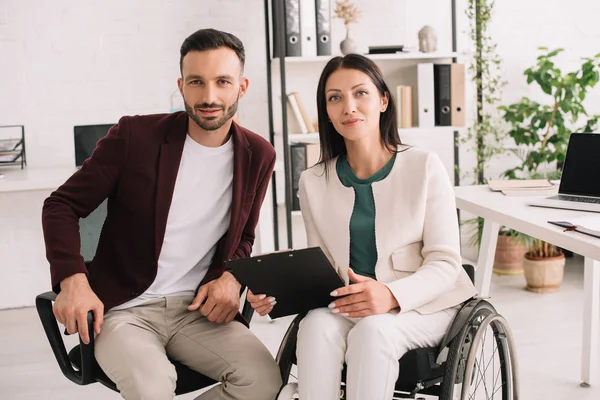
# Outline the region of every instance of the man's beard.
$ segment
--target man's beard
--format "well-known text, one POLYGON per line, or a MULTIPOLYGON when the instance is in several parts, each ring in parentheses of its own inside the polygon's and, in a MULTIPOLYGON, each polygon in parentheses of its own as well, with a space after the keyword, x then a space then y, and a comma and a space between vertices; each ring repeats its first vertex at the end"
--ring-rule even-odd
POLYGON ((236 101, 226 109, 224 105, 215 103, 209 104, 208 103, 196 104, 194 108, 189 105, 184 98, 185 109, 190 118, 202 129, 206 131, 210 131, 219 129, 224 125, 234 116, 237 111, 239 99, 239 93, 236 101), (220 109, 225 111, 222 117, 215 116, 205 117, 203 118, 196 114, 196 110, 201 109, 207 109, 220 109))

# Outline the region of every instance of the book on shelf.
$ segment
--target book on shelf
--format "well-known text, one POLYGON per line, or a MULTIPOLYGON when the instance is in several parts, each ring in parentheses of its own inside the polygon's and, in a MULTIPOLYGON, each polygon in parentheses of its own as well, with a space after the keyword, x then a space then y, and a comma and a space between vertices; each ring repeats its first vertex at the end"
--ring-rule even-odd
POLYGON ((301 133, 310 133, 316 131, 310 118, 307 112, 301 97, 298 92, 292 92, 287 95, 288 102, 293 112, 296 121, 301 133))
POLYGON ((413 114, 412 109, 412 86, 400 85, 396 89, 396 93, 397 111, 396 109, 398 124, 398 128, 410 128, 413 126, 412 115, 413 114))

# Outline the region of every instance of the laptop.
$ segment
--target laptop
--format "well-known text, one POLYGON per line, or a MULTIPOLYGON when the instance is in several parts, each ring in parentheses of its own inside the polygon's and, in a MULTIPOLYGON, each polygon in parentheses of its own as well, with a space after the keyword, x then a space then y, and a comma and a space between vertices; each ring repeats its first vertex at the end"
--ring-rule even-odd
POLYGON ((594 133, 573 133, 570 137, 561 179, 558 194, 529 204, 533 206, 596 212, 600 212, 600 162, 597 158, 600 154, 600 134, 594 133))

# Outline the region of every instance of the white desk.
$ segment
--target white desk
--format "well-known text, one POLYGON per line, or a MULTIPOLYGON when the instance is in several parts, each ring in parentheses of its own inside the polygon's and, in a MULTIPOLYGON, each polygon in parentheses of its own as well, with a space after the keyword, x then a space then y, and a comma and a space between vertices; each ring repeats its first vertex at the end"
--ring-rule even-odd
POLYGON ((572 251, 585 257, 584 266, 583 340, 582 347, 582 369, 581 374, 582 386, 592 384, 591 378, 597 376, 600 327, 600 239, 575 232, 563 232, 563 228, 547 223, 548 220, 567 220, 582 217, 585 213, 577 211, 541 208, 528 206, 532 198, 517 196, 506 196, 500 193, 492 192, 485 186, 464 186, 455 188, 457 208, 485 219, 484 226, 476 273, 476 286, 481 296, 488 296, 490 287, 498 231, 501 226, 508 227, 572 251))

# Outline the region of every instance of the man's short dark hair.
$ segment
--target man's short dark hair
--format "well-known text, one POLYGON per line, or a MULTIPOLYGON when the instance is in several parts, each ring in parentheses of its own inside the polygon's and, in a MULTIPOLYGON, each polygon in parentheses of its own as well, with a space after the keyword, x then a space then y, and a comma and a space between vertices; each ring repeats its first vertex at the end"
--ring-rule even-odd
POLYGON ((243 72, 245 61, 245 52, 243 44, 235 35, 225 32, 213 29, 202 29, 197 31, 185 39, 180 50, 180 71, 182 71, 182 67, 183 59, 188 52, 193 51, 200 51, 211 50, 223 47, 231 48, 239 58, 243 72))

